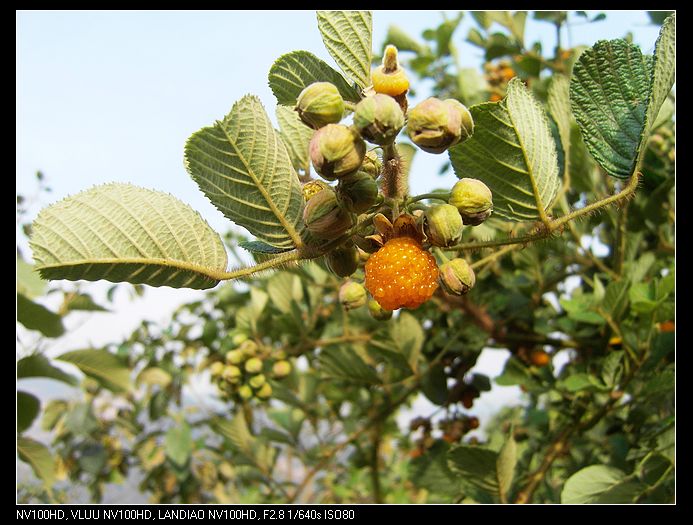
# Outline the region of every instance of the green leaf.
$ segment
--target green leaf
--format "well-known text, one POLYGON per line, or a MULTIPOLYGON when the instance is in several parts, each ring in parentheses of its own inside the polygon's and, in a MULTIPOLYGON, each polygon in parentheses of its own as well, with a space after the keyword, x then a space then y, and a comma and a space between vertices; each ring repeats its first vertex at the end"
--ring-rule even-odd
POLYGON ((213 204, 228 218, 245 228, 263 242, 279 248, 297 247, 301 245, 298 227, 301 222, 304 200, 300 183, 283 142, 273 127, 259 99, 248 94, 235 104, 230 112, 224 119, 193 134, 188 140, 185 147, 185 162, 187 170, 213 204))
POLYGON ((76 437, 87 436, 99 428, 99 423, 94 416, 91 405, 85 402, 79 403, 72 407, 67 413, 64 420, 66 429, 76 437))
POLYGON ((650 19, 652 24, 658 25, 662 25, 667 18, 671 15, 675 13, 674 11, 646 11, 650 19))
POLYGON ((239 410, 231 420, 216 418, 212 421, 212 428, 217 432, 229 440, 233 447, 247 456, 252 456, 252 447, 254 439, 249 430, 243 413, 239 410))
POLYGON ((460 491, 460 486, 459 477, 454 473, 450 469, 447 462, 447 454, 450 446, 445 442, 440 440, 434 443, 425 453, 411 461, 411 473, 410 478, 416 487, 425 488, 431 492, 452 497, 459 495, 460 491))
POLYGON ((49 310, 44 306, 32 301, 20 293, 17 293, 17 320, 27 328, 32 330, 36 330, 48 337, 60 337, 65 331, 61 316, 49 310))
POLYGON ((632 285, 629 291, 629 298, 632 311, 639 313, 648 313, 657 308, 658 304, 656 297, 655 283, 651 281, 646 283, 639 282, 632 285))
POLYGON ((95 311, 108 312, 109 310, 96 303, 90 295, 79 293, 74 293, 72 294, 68 294, 65 301, 65 308, 69 311, 95 311))
POLYGON ((560 180, 558 176, 557 153, 546 115, 539 104, 519 79, 512 79, 508 85, 508 94, 502 103, 485 103, 470 107, 475 124, 475 133, 470 139, 449 149, 450 159, 458 178, 468 177, 481 179, 493 191, 494 213, 512 221, 534 220, 540 217, 539 210, 549 211, 560 187, 560 180))
POLYGON ((622 280, 620 281, 612 281, 607 285, 603 301, 602 302, 602 308, 615 320, 619 319, 625 308, 628 298, 628 294, 630 283, 626 280, 622 280))
POLYGON ((33 224, 31 244, 38 270, 44 279, 93 280, 105 279, 112 282, 127 282, 179 288, 207 289, 215 286, 226 269, 227 257, 221 238, 192 208, 166 193, 140 188, 129 184, 113 183, 95 187, 65 199, 42 210, 33 224))
POLYGON ((641 483, 627 478, 623 472, 615 468, 602 465, 594 465, 582 469, 570 477, 565 484, 561 496, 561 504, 604 504, 633 503, 644 487, 641 483))
POLYGON ((404 311, 390 326, 391 336, 395 343, 398 351, 404 355, 409 365, 415 373, 418 369, 418 363, 424 341, 424 332, 418 319, 412 314, 404 311))
POLYGON ((16 262, 17 268, 16 282, 17 292, 22 294, 29 299, 33 299, 43 294, 47 285, 46 281, 42 280, 39 275, 34 269, 34 266, 25 261, 17 254, 16 262))
POLYGON ((647 111, 647 117, 648 127, 652 127, 661 109, 671 90, 675 80, 676 50, 676 19, 674 13, 666 19, 660 31, 655 47, 652 69, 652 92, 647 111))
POLYGON ((548 109, 557 126, 566 161, 566 173, 569 169, 569 165, 571 140, 571 124, 570 85, 569 79, 565 76, 560 74, 556 74, 551 79, 548 91, 548 109))
POLYGON ((286 106, 278 105, 276 109, 276 114, 280 129, 280 135, 288 151, 293 167, 297 172, 301 172, 307 176, 310 172, 310 161, 308 149, 310 141, 314 133, 314 130, 305 125, 300 119, 296 111, 286 106))
POLYGON ((136 385, 145 384, 151 386, 156 385, 165 388, 172 382, 172 376, 168 372, 158 367, 147 367, 140 372, 136 380, 136 385))
POLYGON ((166 455, 173 463, 181 467, 185 466, 189 458, 193 448, 193 442, 190 427, 184 420, 169 429, 166 433, 164 442, 166 455))
POLYGON ((278 58, 271 67, 269 74, 269 84, 277 100, 278 104, 286 106, 293 106, 302 90, 309 85, 315 82, 329 82, 336 86, 344 100, 357 103, 361 98, 359 90, 350 85, 343 76, 318 57, 307 51, 294 51, 278 58))
POLYGON ((386 44, 391 44, 398 48, 399 51, 412 51, 418 54, 425 54, 431 51, 426 46, 421 44, 400 28, 394 25, 390 25, 387 34, 385 41, 386 44))
POLYGON ((517 463, 517 444, 511 433, 499 451, 496 462, 496 474, 499 494, 503 495, 503 499, 507 494, 511 487, 514 475, 515 467, 517 463))
POLYGON ((422 382, 422 392, 431 402, 442 407, 446 403, 448 398, 447 377, 444 366, 437 364, 431 367, 430 367, 423 377, 422 382))
POLYGON ((635 169, 639 153, 645 134, 646 114, 651 92, 651 58, 643 55, 638 47, 623 40, 600 41, 581 55, 573 70, 570 88, 571 102, 574 114, 588 150, 609 175, 620 178, 629 178, 635 169))
POLYGON ((41 425, 41 429, 45 431, 52 431, 59 419, 64 416, 68 409, 68 404, 63 400, 55 400, 55 399, 48 402, 45 406, 43 410, 41 425))
POLYGON ((92 377, 98 381, 106 388, 115 392, 127 391, 130 387, 129 369, 123 365, 117 357, 106 350, 85 349, 72 351, 60 355, 56 359, 73 364, 88 376, 92 377))
POLYGON ((75 377, 64 372, 51 364, 48 358, 40 354, 34 354, 21 359, 17 363, 17 379, 33 377, 42 377, 49 378, 64 382, 71 385, 77 385, 78 381, 75 377))
POLYGON ((613 351, 605 357, 602 366, 601 377, 605 385, 610 388, 617 385, 623 373, 623 365, 622 363, 624 355, 624 351, 613 351))
POLYGON ((486 81, 482 74, 477 70, 473 68, 461 68, 458 77, 458 83, 459 95, 462 101, 468 106, 482 102, 487 99, 486 91, 487 85, 486 81))
POLYGON ((532 377, 527 367, 516 356, 511 356, 506 362, 503 372, 501 375, 495 378, 495 383, 502 386, 522 385, 529 390, 535 390, 540 387, 539 383, 532 377))
POLYGON ((268 281, 267 291, 274 307, 275 307, 283 313, 288 314, 292 313, 292 303, 298 303, 302 301, 303 297, 303 290, 300 278, 296 275, 286 272, 275 273, 268 281))
POLYGON ((672 118, 675 112, 675 104, 672 96, 665 99, 654 121, 651 126, 651 132, 657 129, 661 126, 669 122, 672 118))
POLYGON ((371 366, 367 365, 355 350, 347 346, 332 346, 322 349, 318 357, 321 370, 326 376, 358 383, 377 384, 381 382, 376 371, 371 366))
POLYGON ((39 413, 41 404, 38 398, 30 394, 23 391, 17 391, 17 430, 20 434, 29 428, 39 413))
POLYGON ((496 471, 497 467, 498 455, 495 451, 475 446, 468 446, 464 445, 456 447, 449 452, 448 457, 448 464, 451 470, 464 478, 465 482, 481 490, 496 494, 498 493, 498 481, 496 471))
POLYGON ((371 83, 370 79, 372 56, 372 14, 368 11, 317 11, 318 27, 327 50, 347 76, 357 83, 362 88, 368 87, 371 83))
POLYGON ((260 241, 243 241, 239 242, 239 246, 248 251, 252 253, 263 254, 277 254, 286 252, 291 250, 291 248, 278 248, 269 245, 260 241))
POLYGON ((50 489, 55 480, 55 464, 54 459, 48 448, 41 443, 25 437, 19 437, 17 440, 17 450, 20 459, 30 465, 37 477, 43 481, 45 486, 50 489))
POLYGON ((100 443, 86 443, 78 447, 78 454, 79 452, 78 462, 80 469, 91 475, 96 476, 100 474, 108 459, 105 447, 100 443))
POLYGON ((575 373, 560 381, 557 386, 571 392, 577 392, 583 390, 606 390, 605 385, 596 377, 590 374, 584 373, 575 373))

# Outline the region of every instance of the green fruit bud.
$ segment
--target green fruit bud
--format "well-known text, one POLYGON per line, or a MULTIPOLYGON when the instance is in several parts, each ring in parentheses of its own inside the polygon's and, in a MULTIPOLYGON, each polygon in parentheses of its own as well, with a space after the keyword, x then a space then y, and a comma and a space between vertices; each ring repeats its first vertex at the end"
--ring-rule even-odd
POLYGON ((364 139, 372 143, 380 145, 387 145, 391 144, 404 125, 404 115, 398 103, 388 95, 378 93, 362 100, 356 105, 354 115, 354 125, 364 139))
POLYGON ((442 287, 448 294, 455 295, 465 295, 475 284, 475 273, 465 259, 460 258, 456 258, 442 264, 439 268, 439 280, 442 287))
POLYGON ((410 110, 408 116, 407 132, 412 141, 423 150, 431 153, 438 154, 442 153, 455 144, 466 139, 472 135, 474 127, 472 116, 468 109, 461 103, 453 99, 448 99, 444 101, 432 97, 425 100, 410 110))
POLYGON ((275 362, 273 366, 272 370, 274 377, 279 378, 283 378, 289 375, 291 371, 291 365, 289 361, 284 360, 280 360, 275 362))
POLYGON ((244 400, 248 400, 253 397, 253 392, 250 386, 246 385, 242 385, 238 390, 238 395, 244 400))
POLYGON ((339 294, 339 300, 343 307, 347 310, 358 308, 366 304, 367 296, 366 290, 361 284, 351 281, 346 283, 345 283, 340 287, 339 294))
POLYGON ((489 188, 481 181, 477 179, 467 178, 463 178, 454 185, 452 189, 449 204, 455 206, 460 214, 465 225, 477 226, 486 220, 491 214, 493 209, 492 194, 489 188))
POLYGON ((453 206, 449 204, 440 204, 429 207, 425 212, 426 224, 426 232, 429 240, 433 245, 441 247, 447 247, 459 242, 462 235, 463 221, 457 209, 453 206))
POLYGON ((226 353, 225 358, 228 364, 236 365, 240 363, 244 360, 245 356, 242 350, 236 349, 237 350, 232 350, 226 353))
POLYGON ((342 204, 347 211, 358 214, 364 213, 372 207, 376 202, 378 195, 378 187, 374 178, 366 172, 360 170, 356 173, 341 178, 337 188, 337 194, 342 204))
POLYGON ((317 173, 327 180, 333 180, 358 170, 362 163, 366 152, 365 142, 355 130, 346 126, 337 124, 329 124, 316 132, 310 142, 309 147, 310 158, 317 173))
POLYGON ((224 368, 224 364, 220 361, 216 361, 210 365, 210 371, 211 375, 216 377, 221 375, 223 372, 224 368))
POLYGON ((258 398, 263 399, 267 399, 271 397, 272 393, 272 388, 270 384, 269 383, 265 383, 257 392, 256 394, 258 398))
POLYGON ((317 129, 331 123, 337 123, 342 119, 345 109, 344 101, 336 86, 328 82, 315 82, 302 90, 297 99, 296 111, 303 122, 312 128, 317 129))
POLYGON ((249 357, 253 357, 257 353, 258 349, 257 343, 249 339, 242 342, 238 349, 246 356, 249 357))
POLYGON ((258 389, 259 388, 266 383, 266 379, 264 375, 263 374, 259 374, 252 377, 248 380, 248 384, 254 389, 258 389))
POLYGON ((287 357, 287 353, 283 350, 278 350, 273 353, 273 357, 278 360, 285 360, 287 357))
POLYGON ((367 173, 375 179, 377 179, 381 172, 382 168, 382 163, 378 157, 377 153, 372 150, 366 153, 363 161, 361 166, 358 171, 367 173))
POLYGON ((248 339, 248 335, 244 333, 237 333, 232 336, 232 343, 237 346, 242 344, 242 343, 248 339))
POLYGON ((260 373, 263 367, 262 361, 258 358, 254 357, 245 362, 245 369, 248 373, 255 374, 260 373))
POLYGON ((330 270, 336 275, 340 277, 347 277, 353 274, 357 269, 359 260, 357 250, 353 244, 347 244, 339 247, 329 252, 326 257, 326 262, 330 270))
POLYGON ((340 204, 334 191, 330 188, 326 188, 313 196, 305 206, 303 215, 304 223, 309 232, 315 236, 322 239, 335 239, 340 236, 352 226, 352 217, 340 204))
POLYGON ((368 301, 368 308, 369 312, 374 319, 381 321, 389 320, 392 316, 392 311, 384 309, 378 302, 373 299, 368 301))
POLYGON ((236 366, 231 365, 224 367, 222 374, 222 378, 226 381, 230 383, 234 383, 238 382, 241 376, 242 372, 240 368, 236 366))

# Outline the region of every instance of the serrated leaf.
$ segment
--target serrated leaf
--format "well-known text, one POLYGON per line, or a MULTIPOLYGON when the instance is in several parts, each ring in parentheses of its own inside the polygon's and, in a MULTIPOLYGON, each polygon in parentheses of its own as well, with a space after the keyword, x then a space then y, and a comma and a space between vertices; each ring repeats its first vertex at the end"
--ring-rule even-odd
POLYGON ((77 385, 77 379, 73 376, 64 372, 51 364, 48 358, 40 354, 34 354, 21 359, 17 363, 17 379, 33 377, 41 377, 55 379, 73 385, 77 385))
POLYGON ((30 300, 21 293, 17 293, 17 321, 29 329, 38 331, 48 337, 60 337, 65 331, 61 316, 51 311, 42 305, 30 300))
POLYGON ((307 51, 294 51, 278 58, 271 67, 269 74, 269 84, 277 100, 278 104, 286 106, 293 106, 302 90, 309 85, 315 82, 329 82, 336 86, 343 99, 356 103, 361 99, 359 90, 350 85, 343 76, 318 57, 307 51))
POLYGON ((17 391, 17 432, 22 433, 30 427, 40 411, 41 404, 39 399, 33 395, 23 391, 17 391))
POLYGON ((652 92, 650 101, 647 110, 647 118, 648 126, 652 126, 670 92, 675 80, 676 48, 676 15, 674 13, 664 21, 655 46, 655 52, 653 57, 652 72, 652 92))
POLYGON ((504 498, 510 489, 513 480, 515 467, 517 463, 517 444, 512 434, 510 434, 498 453, 496 464, 496 475, 498 483, 498 490, 500 495, 504 498))
POLYGON ((570 93, 572 109, 589 152, 609 175, 620 178, 629 178, 634 171, 645 134, 646 114, 652 88, 651 77, 651 58, 643 55, 637 46, 620 40, 600 41, 581 55, 574 68, 570 86, 570 93))
POLYGON ((117 357, 106 350, 87 349, 68 352, 60 355, 55 359, 73 364, 85 374, 97 380, 106 388, 116 392, 129 390, 130 386, 129 369, 123 365, 117 357))
POLYGON ((549 211, 561 185, 558 175, 557 152, 546 115, 541 107, 521 81, 515 77, 508 85, 508 94, 503 103, 485 103, 470 107, 475 124, 475 133, 470 139, 449 149, 450 160, 458 178, 468 177, 481 179, 493 192, 494 213, 509 220, 518 221, 533 220, 540 217, 539 210, 549 211))
POLYGON ((496 476, 496 466, 499 454, 491 450, 475 446, 468 446, 464 445, 453 448, 448 454, 448 464, 451 470, 464 478, 466 482, 484 491, 490 492, 494 494, 498 494, 498 480, 496 476))
POLYGON ((298 229, 301 223, 304 199, 297 175, 291 164, 287 150, 278 134, 274 129, 259 99, 255 96, 247 95, 234 104, 230 113, 222 120, 193 134, 188 140, 185 147, 185 164, 188 172, 212 203, 229 219, 244 227, 261 241, 279 248, 297 247, 301 245, 298 229))
POLYGON ((39 275, 34 269, 34 266, 24 261, 17 253, 16 264, 17 271, 16 278, 16 283, 17 291, 29 299, 33 299, 43 294, 47 285, 46 281, 42 280, 39 275))
POLYGON ((618 469, 602 465, 594 465, 582 469, 570 477, 565 484, 561 496, 561 504, 603 504, 632 503, 645 487, 639 482, 628 479, 624 473, 618 469))
POLYGON ((310 173, 310 161, 308 149, 310 141, 314 133, 314 130, 305 125, 300 119, 296 111, 291 108, 286 106, 278 105, 276 109, 276 114, 280 129, 280 135, 288 151, 293 166, 296 171, 301 172, 306 175, 310 173))
POLYGON ((53 457, 48 448, 39 442, 29 438, 23 437, 17 438, 17 450, 20 459, 30 465, 37 477, 43 481, 45 486, 50 489, 55 480, 55 462, 53 457))
POLYGON ((362 89, 370 85, 370 79, 372 56, 372 15, 370 11, 317 11, 318 27, 327 50, 347 76, 357 83, 362 89))
POLYGON ((327 376, 352 382, 358 383, 377 384, 381 382, 375 369, 365 363, 361 357, 351 347, 332 346, 322 349, 318 358, 321 371, 327 376))
POLYGON ((613 351, 606 356, 602 365, 601 377, 605 385, 610 388, 617 385, 621 377, 623 371, 623 367, 622 363, 624 355, 624 351, 613 351))
POLYGON ((551 79, 548 91, 548 98, 547 102, 549 111, 557 126, 566 161, 566 171, 569 170, 569 165, 571 141, 571 126, 570 83, 568 77, 556 73, 551 79))
POLYGON ((177 465, 181 467, 187 463, 193 448, 193 443, 190 426, 184 421, 181 423, 177 424, 169 429, 166 433, 164 441, 166 456, 177 465))
POLYGON ((185 287, 197 289, 211 288, 219 283, 219 274, 225 272, 227 261, 226 251, 220 237, 197 212, 169 194, 120 183, 113 183, 95 187, 65 199, 42 210, 33 224, 33 231, 30 243, 38 271, 44 279, 88 280, 92 281, 104 279, 113 282, 127 282, 178 288, 185 287))

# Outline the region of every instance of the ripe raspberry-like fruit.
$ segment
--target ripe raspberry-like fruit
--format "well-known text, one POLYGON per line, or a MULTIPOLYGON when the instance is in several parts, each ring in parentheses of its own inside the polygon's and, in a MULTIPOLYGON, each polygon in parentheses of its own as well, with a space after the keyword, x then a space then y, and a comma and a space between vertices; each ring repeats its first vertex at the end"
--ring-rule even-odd
POLYGON ((393 310, 403 307, 410 308, 416 308, 429 299, 433 294, 438 286, 437 280, 439 273, 435 259, 430 253, 422 249, 421 245, 414 239, 409 237, 397 237, 388 241, 385 245, 369 258, 365 266, 365 286, 374 298, 384 309, 393 310))

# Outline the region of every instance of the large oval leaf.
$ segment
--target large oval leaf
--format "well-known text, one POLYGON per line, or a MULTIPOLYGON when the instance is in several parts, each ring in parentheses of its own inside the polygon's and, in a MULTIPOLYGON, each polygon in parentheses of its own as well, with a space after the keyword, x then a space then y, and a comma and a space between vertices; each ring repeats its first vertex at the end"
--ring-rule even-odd
POLYGON ((293 166, 296 171, 308 175, 310 171, 309 143, 315 131, 304 124, 293 109, 279 104, 276 109, 276 114, 280 129, 280 135, 288 151, 293 166))
POLYGON ((41 479, 49 491, 55 480, 55 461, 49 450, 41 443, 25 437, 19 437, 17 440, 17 451, 21 460, 29 464, 38 478, 41 479))
POLYGON ((582 469, 571 476, 565 483, 561 496, 561 504, 620 504, 633 503, 635 499, 645 488, 640 482, 635 479, 628 477, 619 469, 603 465, 594 465, 582 469))
POLYGON ((116 392, 129 390, 130 386, 129 369, 121 363, 117 357, 106 350, 87 349, 66 352, 55 359, 73 364, 85 374, 95 379, 106 388, 116 392))
POLYGON ((74 386, 77 385, 77 379, 73 376, 52 365, 48 358, 41 354, 34 354, 23 358, 18 361, 16 367, 16 371, 17 379, 36 377, 40 377, 49 378, 61 381, 74 386))
POLYGON ((327 50, 347 76, 363 88, 370 86, 370 79, 372 56, 372 14, 368 11, 317 11, 318 26, 327 50))
POLYGON ((298 227, 301 221, 304 200, 299 180, 290 160, 286 147, 272 125, 259 99, 248 94, 235 104, 230 112, 224 119, 193 134, 188 140, 185 147, 185 164, 187 170, 213 204, 228 218, 245 228, 260 240, 270 245, 281 248, 297 247, 301 245, 298 227))
POLYGON ((552 137, 547 117, 542 108, 519 79, 514 79, 509 83, 506 99, 499 103, 485 103, 470 107, 475 124, 475 132, 471 138, 449 149, 450 159, 456 174, 460 178, 468 177, 481 179, 493 192, 494 213, 513 221, 535 220, 541 216, 538 210, 549 211, 560 186, 558 171, 556 146, 552 137))
POLYGON ((103 279, 114 282, 144 283, 153 286, 187 287, 197 289, 211 288, 218 283, 226 269, 227 255, 220 237, 192 208, 166 193, 141 188, 128 184, 114 183, 95 187, 65 199, 42 210, 33 224, 31 244, 37 268, 43 278, 93 281, 103 279))
POLYGON ((307 51, 293 51, 278 58, 271 67, 268 77, 270 87, 280 105, 293 106, 302 90, 309 85, 315 82, 329 82, 336 86, 342 97, 347 101, 358 102, 361 98, 359 90, 349 84, 343 76, 318 57, 307 51))

